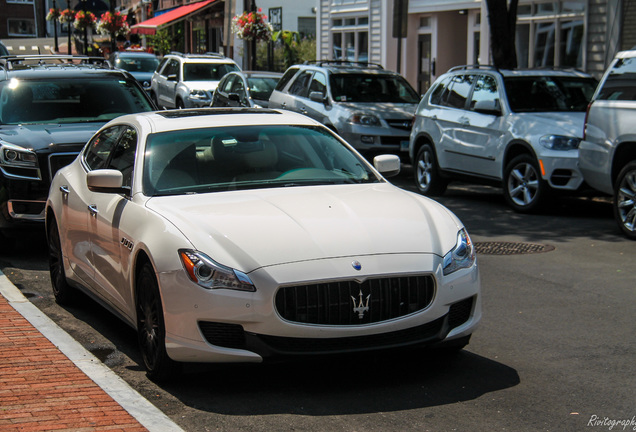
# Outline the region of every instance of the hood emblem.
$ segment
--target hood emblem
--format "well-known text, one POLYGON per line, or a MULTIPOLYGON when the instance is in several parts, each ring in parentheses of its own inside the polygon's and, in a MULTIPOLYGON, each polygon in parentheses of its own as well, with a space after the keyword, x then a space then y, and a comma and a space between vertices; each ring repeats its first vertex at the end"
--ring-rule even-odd
POLYGON ((351 296, 353 303, 354 307, 353 308, 353 312, 358 314, 359 319, 363 319, 364 317, 365 312, 369 311, 369 305, 368 307, 370 296, 370 294, 366 296, 366 304, 363 298, 363 294, 361 290, 360 289, 359 296, 359 302, 356 306, 356 298, 353 296, 351 296))
POLYGON ((358 261, 356 260, 351 263, 354 269, 358 271, 360 271, 362 267, 361 263, 358 261))

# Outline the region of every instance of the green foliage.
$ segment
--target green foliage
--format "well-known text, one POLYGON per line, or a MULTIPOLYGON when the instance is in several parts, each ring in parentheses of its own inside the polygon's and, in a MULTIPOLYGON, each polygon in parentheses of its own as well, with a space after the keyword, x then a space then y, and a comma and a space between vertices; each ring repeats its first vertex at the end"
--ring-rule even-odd
POLYGON ((260 70, 267 70, 283 72, 291 65, 313 60, 316 60, 316 40, 313 38, 301 38, 297 32, 285 31, 274 32, 271 43, 258 42, 257 47, 257 68, 260 70))
POLYGON ((171 51, 171 45, 172 37, 166 29, 162 29, 157 31, 155 35, 148 36, 148 41, 149 45, 153 48, 155 54, 161 55, 165 55, 171 51))

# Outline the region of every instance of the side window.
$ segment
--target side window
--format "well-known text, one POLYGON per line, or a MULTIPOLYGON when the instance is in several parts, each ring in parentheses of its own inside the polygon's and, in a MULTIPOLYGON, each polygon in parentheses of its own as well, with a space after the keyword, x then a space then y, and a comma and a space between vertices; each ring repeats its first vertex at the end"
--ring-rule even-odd
POLYGON ((94 170, 106 168, 109 155, 117 142, 122 130, 122 126, 114 126, 103 131, 93 138, 85 150, 84 159, 86 164, 90 170, 94 170))
POLYGON ((314 71, 305 71, 298 75, 298 76, 292 84, 289 90, 289 94, 293 95, 302 96, 307 96, 308 92, 309 83, 314 71))
POLYGON ((632 101, 636 100, 636 58, 624 58, 616 61, 612 68, 610 73, 603 85, 597 98, 601 100, 627 100, 632 101))
POLYGON ((294 75, 298 72, 299 68, 289 68, 284 74, 279 81, 275 89, 275 90, 282 91, 290 80, 292 79, 294 75))
POLYGON ((473 111, 478 103, 483 107, 487 107, 489 109, 496 109, 500 107, 500 101, 496 81, 494 77, 487 75, 481 75, 478 79, 475 85, 470 104, 470 109, 473 111))
POLYGON ((442 105, 442 97, 447 89, 451 77, 447 77, 440 82, 436 86, 432 91, 430 99, 430 103, 436 105, 442 105))
POLYGON ((234 84, 232 88, 232 93, 234 93, 238 94, 240 99, 242 100, 246 97, 245 90, 243 82, 243 80, 237 77, 238 78, 234 80, 234 84))
POLYGON ((474 75, 456 75, 451 80, 448 96, 442 105, 460 109, 465 109, 467 99, 474 80, 474 75))
POLYGON ((229 76, 222 85, 221 90, 225 93, 230 93, 232 88, 232 86, 236 77, 235 75, 231 75, 233 76, 229 76))
POLYGON ((324 74, 320 72, 316 72, 314 75, 309 88, 309 92, 320 92, 324 98, 326 94, 326 78, 324 74))
POLYGON ((108 168, 121 171, 123 175, 123 186, 128 187, 132 186, 132 176, 137 144, 137 133, 135 129, 131 127, 126 127, 121 136, 117 145, 113 151, 108 168))
POLYGON ((177 76, 177 81, 179 78, 179 63, 177 60, 173 59, 171 60, 170 60, 164 71, 163 75, 168 76, 173 74, 177 76))
POLYGON ((165 66, 169 59, 167 58, 163 58, 165 59, 162 59, 158 66, 157 65, 156 71, 160 73, 161 75, 165 75, 165 71, 164 73, 163 70, 165 66))

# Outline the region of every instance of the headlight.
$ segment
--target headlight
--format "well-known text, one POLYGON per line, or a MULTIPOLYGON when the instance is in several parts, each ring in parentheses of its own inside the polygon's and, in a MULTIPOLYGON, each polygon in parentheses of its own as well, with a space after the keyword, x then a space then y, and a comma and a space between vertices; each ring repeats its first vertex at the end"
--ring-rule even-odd
POLYGON ((192 250, 180 249, 179 255, 186 271, 191 280, 206 289, 229 289, 243 291, 256 291, 256 289, 247 275, 237 270, 222 265, 216 262, 204 254, 200 252, 192 250))
POLYGON ((578 149, 581 138, 563 136, 553 135, 542 136, 539 140, 540 144, 546 148, 553 150, 571 150, 578 149))
POLYGON ((465 228, 464 228, 457 233, 457 242, 453 249, 444 256, 443 263, 443 274, 448 275, 460 269, 469 268, 475 263, 475 251, 474 246, 465 228))
POLYGON ((348 119, 349 123, 365 125, 372 126, 379 126, 382 124, 377 116, 360 113, 357 113, 353 115, 348 119))
POLYGON ((33 168, 38 168, 37 156, 33 151, 22 148, 22 147, 4 142, 0 142, 0 165, 12 167, 33 168))
POLYGON ((192 99, 209 99, 210 97, 207 91, 203 90, 191 90, 189 96, 192 99))

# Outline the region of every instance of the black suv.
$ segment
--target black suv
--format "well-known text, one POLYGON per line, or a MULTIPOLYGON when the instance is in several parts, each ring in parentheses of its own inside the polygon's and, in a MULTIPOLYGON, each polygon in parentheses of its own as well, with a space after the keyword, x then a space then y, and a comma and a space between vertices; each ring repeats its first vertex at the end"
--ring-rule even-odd
POLYGON ((80 56, 36 55, 32 56, 0 56, 0 236, 14 234, 21 228, 43 226, 45 205, 51 180, 56 171, 73 160, 96 131, 107 122, 120 115, 155 110, 155 105, 133 76, 126 72, 114 69, 103 59, 80 56))

